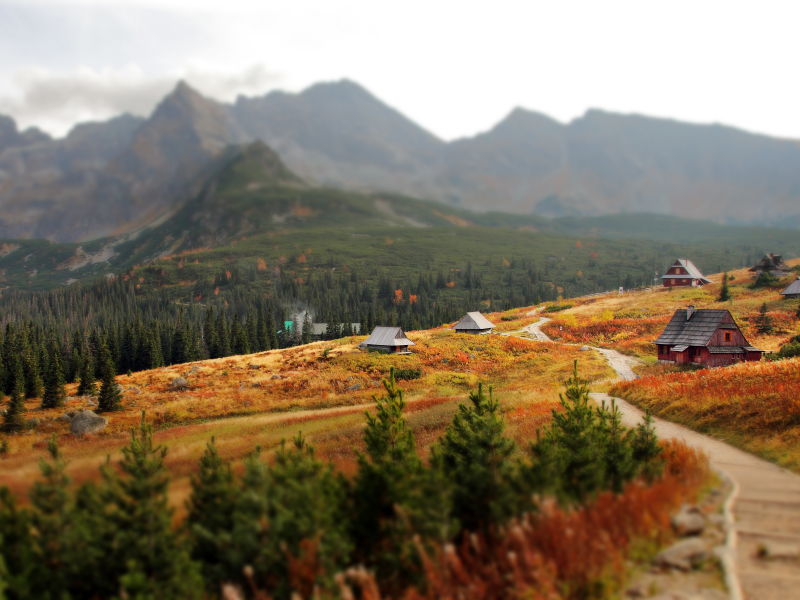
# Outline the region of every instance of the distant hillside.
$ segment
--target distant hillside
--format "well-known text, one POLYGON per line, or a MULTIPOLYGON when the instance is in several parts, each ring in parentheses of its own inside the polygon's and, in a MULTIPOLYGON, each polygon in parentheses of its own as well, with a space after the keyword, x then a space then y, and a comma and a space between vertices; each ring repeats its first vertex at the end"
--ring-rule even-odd
MULTIPOLYGON (((654 273, 679 257, 689 257, 703 269, 714 271, 742 266, 756 260, 767 250, 780 252, 789 257, 800 255, 800 240, 793 230, 728 226, 661 215, 631 214, 596 217, 568 217, 549 220, 539 216, 495 212, 477 213, 449 206, 387 193, 362 193, 315 185, 294 174, 273 150, 260 141, 241 146, 228 146, 184 186, 182 199, 162 212, 160 217, 146 226, 85 242, 54 243, 44 240, 0 239, 0 288, 47 289, 82 280, 128 273, 137 265, 160 264, 165 257, 190 253, 225 273, 231 263, 254 269, 259 260, 278 266, 309 249, 324 253, 324 259, 315 254, 314 263, 329 268, 356 263, 370 271, 386 269, 415 277, 436 267, 451 271, 522 256, 538 265, 560 286, 573 289, 572 293, 595 291, 618 281, 646 283, 654 273)), ((188 267, 184 272, 174 274, 175 282, 195 282, 203 276, 188 267)))
POLYGON ((229 105, 206 99, 182 82, 166 97, 147 120, 126 116, 76 127, 65 139, 55 140, 33 128, 20 133, 13 121, 0 115, 0 237, 46 239, 63 242, 85 241, 134 231, 168 215, 198 191, 193 185, 205 179, 230 146, 260 140, 278 152, 292 170, 309 183, 351 190, 427 198, 475 212, 496 211, 553 218, 647 212, 731 224, 756 224, 797 228, 800 224, 800 143, 742 132, 728 127, 691 125, 668 120, 593 111, 566 125, 534 112, 518 108, 489 132, 450 143, 441 141, 351 81, 317 84, 298 94, 274 92, 258 98, 241 98, 229 105))

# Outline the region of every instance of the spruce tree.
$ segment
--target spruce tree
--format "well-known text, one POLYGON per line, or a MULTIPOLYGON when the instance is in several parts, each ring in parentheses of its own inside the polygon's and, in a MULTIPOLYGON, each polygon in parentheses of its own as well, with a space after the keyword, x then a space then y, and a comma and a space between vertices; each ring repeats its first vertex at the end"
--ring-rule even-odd
POLYGON ((22 360, 17 356, 14 360, 13 372, 14 374, 14 386, 10 394, 9 405, 3 418, 2 427, 2 431, 7 434, 22 432, 26 426, 24 418, 25 410, 24 400, 25 390, 25 381, 22 366, 22 360))
POLYGON ((213 436, 200 460, 198 472, 191 477, 192 493, 187 505, 188 513, 186 523, 193 536, 192 558, 203 564, 207 586, 215 592, 220 582, 240 577, 236 563, 232 564, 229 556, 237 502, 240 494, 235 483, 230 463, 222 459, 217 450, 213 436))
POLYGON ((351 534, 354 541, 358 560, 376 569, 381 580, 392 580, 409 567, 403 564, 402 556, 414 555, 415 550, 410 548, 410 536, 416 534, 445 543, 458 528, 451 511, 451 487, 439 469, 426 469, 417 454, 413 433, 408 427, 403 413, 406 405, 402 392, 396 384, 393 366, 388 379, 383 381, 385 395, 381 397, 373 396, 376 406, 376 414, 365 411, 367 421, 363 437, 367 454, 357 453, 359 468, 352 489, 353 514, 358 516, 351 521, 351 534))
POLYGON ((153 444, 151 425, 147 423, 143 412, 139 427, 131 429, 130 444, 122 449, 123 457, 119 464, 122 475, 109 468, 104 469, 107 530, 113 538, 104 564, 108 573, 119 574, 120 596, 133 598, 201 598, 203 586, 198 564, 192 561, 184 544, 172 529, 172 511, 169 507, 167 493, 170 478, 163 462, 168 449, 153 444))
POLYGON ((100 348, 100 355, 99 359, 102 366, 102 377, 98 400, 98 412, 110 412, 122 410, 122 394, 115 379, 116 375, 115 367, 109 351, 106 345, 102 344, 100 348))
POLYGON ((32 514, 32 524, 37 533, 35 547, 35 568, 39 575, 32 578, 33 596, 45 598, 59 598, 67 595, 70 583, 68 575, 71 564, 69 553, 71 513, 72 497, 69 490, 70 478, 65 474, 66 464, 53 434, 47 445, 50 462, 40 458, 39 466, 44 481, 36 481, 30 492, 31 503, 35 510, 32 514))
POLYGON ((722 283, 718 300, 720 302, 725 302, 731 300, 731 297, 728 284, 728 274, 727 272, 723 274, 722 283))
POLYGON ((89 349, 85 347, 82 356, 82 361, 78 375, 79 379, 79 385, 76 393, 79 397, 87 395, 92 396, 96 395, 97 390, 94 373, 95 369, 89 349))
POLYGON ((175 327, 172 340, 171 355, 171 364, 175 365, 189 362, 190 358, 190 343, 191 343, 183 316, 183 308, 181 307, 178 321, 175 327))
POLYGON ((463 527, 471 531, 484 529, 493 523, 501 524, 513 515, 521 513, 524 506, 520 504, 521 496, 515 493, 515 465, 510 459, 516 448, 515 443, 505 435, 505 421, 500 411, 499 401, 494 398, 491 388, 487 397, 480 383, 477 392, 471 392, 469 398, 471 405, 460 404, 458 410, 439 443, 434 449, 437 462, 454 486, 453 498, 454 514, 463 527))
POLYGON ((41 406, 44 409, 48 409, 60 407, 64 405, 66 394, 63 370, 63 364, 61 358, 61 353, 54 336, 51 332, 49 347, 49 354, 47 364, 47 370, 45 374, 45 383, 41 406))
POLYGON ((216 326, 219 343, 219 346, 215 358, 231 356, 230 338, 228 328, 222 311, 221 310, 216 319, 216 326))
POLYGON ((311 342, 312 325, 309 317, 308 312, 305 312, 302 325, 303 329, 302 334, 302 343, 307 344, 311 342))
POLYGON ((249 339, 246 331, 241 326, 239 321, 238 314, 235 314, 233 320, 232 327, 231 340, 233 347, 233 353, 236 355, 245 355, 250 353, 249 339))
POLYGON ((765 301, 759 309, 759 315, 757 318, 757 329, 758 333, 767 335, 773 333, 773 328, 772 321, 768 313, 768 308, 765 301))
POLYGON ((43 385, 40 370, 40 363, 38 350, 35 346, 32 339, 32 322, 27 325, 22 327, 22 331, 19 340, 19 345, 18 350, 22 364, 25 387, 25 398, 34 398, 41 397, 43 390, 43 385))
POLYGON ((258 309, 256 331, 257 329, 257 336, 258 344, 257 351, 261 352, 266 351, 271 349, 269 336, 267 330, 267 328, 263 313, 263 309, 260 305, 258 309))

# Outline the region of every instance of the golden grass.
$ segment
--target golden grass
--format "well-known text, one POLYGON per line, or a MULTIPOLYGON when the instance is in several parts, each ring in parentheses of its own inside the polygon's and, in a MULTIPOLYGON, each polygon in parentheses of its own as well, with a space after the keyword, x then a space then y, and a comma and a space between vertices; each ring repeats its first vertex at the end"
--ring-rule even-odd
MULTIPOLYGON (((98 468, 109 454, 114 463, 143 409, 156 427, 155 440, 169 447, 166 464, 173 476, 171 495, 177 507, 188 492, 188 479, 212 434, 222 455, 237 463, 259 443, 267 451, 301 429, 321 455, 346 472, 352 471, 364 421, 363 411, 372 405, 372 395, 383 393, 381 382, 391 367, 421 369, 421 379, 399 382, 409 403, 409 421, 423 455, 444 430, 457 406, 480 381, 493 386, 508 412, 510 434, 524 445, 534 437, 536 427, 545 424, 576 358, 582 375, 594 382, 612 377, 614 373, 601 357, 569 347, 498 336, 469 336, 442 329, 408 333, 416 345, 407 357, 359 351, 356 347, 363 338, 350 338, 243 356, 204 361, 125 375, 116 378, 125 390, 124 411, 108 414, 109 426, 101 433, 79 439, 69 433, 69 423, 57 419, 66 409, 39 410, 39 400, 28 401, 26 418, 39 417, 43 424, 22 435, 9 437, 10 453, 0 464, 0 478, 20 497, 37 477, 39 456, 45 455, 45 442, 54 432, 70 465, 68 471, 77 483, 98 478, 98 468), (186 391, 171 391, 171 381, 183 375, 190 385, 186 391)), ((71 399, 66 408, 77 409, 86 406, 84 399, 71 399)), ((70 384, 67 393, 75 392, 76 384, 70 384)))

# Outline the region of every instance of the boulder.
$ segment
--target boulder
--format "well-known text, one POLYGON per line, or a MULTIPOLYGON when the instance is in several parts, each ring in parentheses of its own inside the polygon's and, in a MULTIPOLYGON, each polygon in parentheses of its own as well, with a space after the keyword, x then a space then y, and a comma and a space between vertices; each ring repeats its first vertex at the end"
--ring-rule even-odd
POLYGON ((591 349, 589 346, 585 345, 581 347, 580 350, 581 351, 585 352, 586 351, 590 351, 591 349))
POLYGON ((696 536, 702 534, 705 527, 705 519, 701 510, 695 506, 690 506, 684 505, 678 514, 674 515, 671 520, 672 527, 679 536, 696 536))
POLYGON ((278 375, 273 375, 269 378, 272 379, 280 379, 282 378, 278 375))
POLYGON ((706 546, 702 540, 696 537, 684 540, 677 543, 662 551, 655 557, 654 562, 656 566, 687 571, 691 570, 693 566, 698 564, 706 559, 707 553, 706 546))
POLYGON ((352 385, 347 388, 347 391, 356 391, 361 389, 361 383, 357 383, 352 385))
POLYGON ((26 424, 30 427, 36 427, 40 425, 41 423, 40 419, 37 417, 33 417, 35 418, 29 419, 26 424))
POLYGON ((248 367, 253 370, 258 370, 262 367, 259 365, 253 364, 249 364, 248 367))
POLYGON ((7 415, 8 411, 8 410, 4 408, 5 409, 0 409, 0 416, 4 416, 7 415))
POLYGON ((141 393, 141 391, 138 387, 132 386, 131 385, 128 389, 129 394, 130 393, 139 394, 141 393))
POLYGON ((79 436, 96 433, 105 429, 108 423, 108 419, 104 417, 95 414, 93 411, 85 410, 75 415, 70 422, 70 430, 72 434, 79 436))
POLYGON ((122 394, 124 393, 124 389, 122 385, 118 383, 114 385, 114 388, 118 393, 122 394))
POLYGON ((200 372, 201 368, 197 366, 193 366, 188 373, 189 375, 194 374, 198 372, 200 372))
POLYGON ((172 380, 171 386, 171 390, 180 390, 184 389, 188 387, 188 383, 186 379, 182 377, 177 377, 172 380))

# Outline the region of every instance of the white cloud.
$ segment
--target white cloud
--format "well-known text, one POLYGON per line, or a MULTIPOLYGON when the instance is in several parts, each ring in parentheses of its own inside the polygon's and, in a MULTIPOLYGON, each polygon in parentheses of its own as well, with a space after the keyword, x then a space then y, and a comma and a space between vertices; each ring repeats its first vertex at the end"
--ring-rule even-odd
POLYGON ((75 122, 103 119, 126 112, 142 116, 148 116, 157 103, 182 79, 205 95, 221 101, 229 101, 239 94, 251 95, 263 93, 280 81, 280 75, 269 70, 262 64, 257 64, 238 72, 227 72, 213 65, 192 64, 181 70, 157 77, 149 76, 135 64, 118 69, 96 69, 82 67, 70 72, 56 72, 37 66, 20 69, 13 78, 16 94, 0 98, 0 114, 9 114, 17 120, 21 128, 34 125, 56 135, 64 135, 75 122))

